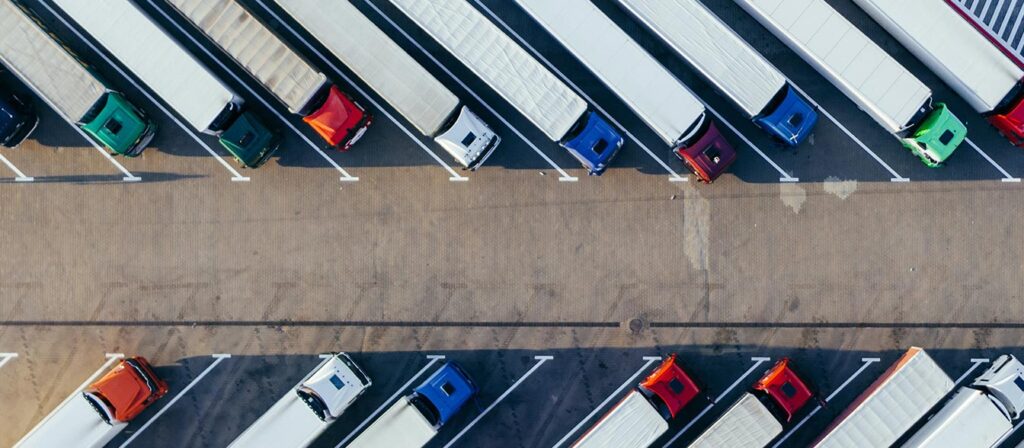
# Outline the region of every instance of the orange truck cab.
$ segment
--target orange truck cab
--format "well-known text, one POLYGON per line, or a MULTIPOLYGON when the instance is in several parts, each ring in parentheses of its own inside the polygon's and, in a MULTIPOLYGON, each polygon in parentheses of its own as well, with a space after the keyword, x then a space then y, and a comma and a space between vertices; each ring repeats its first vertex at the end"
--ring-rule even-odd
POLYGON ((82 394, 101 415, 106 422, 127 422, 131 420, 158 399, 168 393, 168 384, 154 374, 151 366, 144 357, 133 357, 121 361, 117 366, 87 388, 82 394))

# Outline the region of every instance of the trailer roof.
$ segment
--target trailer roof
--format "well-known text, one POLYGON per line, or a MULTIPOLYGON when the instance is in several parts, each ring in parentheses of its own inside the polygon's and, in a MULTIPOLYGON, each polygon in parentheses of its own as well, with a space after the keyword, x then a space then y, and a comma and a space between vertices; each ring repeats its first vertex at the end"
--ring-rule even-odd
POLYGON ((746 393, 735 403, 688 447, 693 448, 742 447, 762 447, 766 445, 782 432, 782 425, 762 403, 753 394, 746 393))
POLYGON ((526 11, 589 69, 645 122, 668 145, 675 147, 704 114, 705 108, 687 88, 638 44, 588 0, 516 0, 526 11))
POLYGON ((932 447, 936 448, 948 447, 992 446, 1014 426, 992 401, 991 397, 978 390, 963 386, 927 423, 910 438, 904 446, 919 448, 932 447))
POLYGON ((72 122, 78 122, 105 93, 106 89, 85 67, 47 34, 35 21, 10 0, 0 2, 0 46, 0 58, 4 65, 28 85, 61 115, 72 122))
POLYGON ((318 0, 276 0, 278 4, 350 69, 425 135, 433 136, 455 110, 460 100, 348 1, 332 2, 328 5, 318 0))
POLYGON ((786 84, 786 78, 770 63, 697 0, 618 0, 621 5, 699 71, 713 84, 731 98, 751 117, 759 115, 786 84))
POLYGON ((155 92, 197 130, 204 131, 235 96, 232 92, 131 2, 127 0, 54 0, 56 4, 103 47, 155 92))
POLYGON ((564 137, 587 109, 587 103, 465 0, 390 0, 394 4, 542 131, 553 141, 558 141, 564 137))
POLYGON ((668 430, 668 424, 654 407, 635 389, 628 394, 610 410, 574 444, 572 448, 643 448, 649 446, 668 430))
POLYGON ((929 101, 932 92, 925 85, 823 0, 735 0, 743 7, 801 56, 877 121, 891 132, 903 131, 921 107, 929 101))
POLYGON ((304 108, 326 82, 326 77, 310 65, 241 5, 234 0, 167 0, 177 10, 257 79, 293 113, 297 113, 304 108))
POLYGON ((984 113, 993 111, 1024 76, 1024 71, 979 33, 951 7, 942 0, 901 1, 883 0, 856 0, 854 1, 972 105, 976 111, 984 113))
POLYGON ((393 404, 350 444, 347 448, 367 448, 422 447, 436 434, 436 430, 407 398, 403 397, 393 404))

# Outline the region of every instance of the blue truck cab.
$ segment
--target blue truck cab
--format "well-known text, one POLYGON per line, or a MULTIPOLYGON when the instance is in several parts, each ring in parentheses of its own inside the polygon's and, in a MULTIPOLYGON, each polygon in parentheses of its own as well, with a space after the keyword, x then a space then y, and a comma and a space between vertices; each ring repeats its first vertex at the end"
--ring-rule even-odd
POLYGON ((38 116, 27 103, 14 94, 7 92, 0 92, 0 142, 3 146, 12 148, 17 146, 28 137, 35 128, 39 120, 38 116))
POLYGON ((818 119, 818 115, 814 108, 787 83, 784 87, 768 105, 763 112, 754 118, 754 122, 774 138, 789 146, 796 146, 803 142, 811 133, 818 119))
POLYGON ((460 366, 453 362, 447 362, 436 372, 423 383, 415 389, 409 400, 436 428, 443 426, 449 419, 459 412, 463 407, 478 391, 477 387, 460 366))
POLYGON ((610 162, 621 148, 624 142, 623 138, 616 129, 596 113, 588 110, 577 122, 559 144, 579 160, 588 171, 588 175, 601 175, 607 168, 610 162))

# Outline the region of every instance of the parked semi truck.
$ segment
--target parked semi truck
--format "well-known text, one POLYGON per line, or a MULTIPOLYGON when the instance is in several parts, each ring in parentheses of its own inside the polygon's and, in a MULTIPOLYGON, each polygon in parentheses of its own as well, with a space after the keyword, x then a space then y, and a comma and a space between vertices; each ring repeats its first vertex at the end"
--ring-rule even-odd
POLYGON ((520 6, 588 68, 659 136, 701 181, 710 182, 722 174, 736 159, 736 152, 719 132, 702 104, 693 93, 593 4, 588 0, 517 0, 520 6))
POLYGON ((697 70, 712 84, 729 97, 756 124, 775 139, 789 146, 797 146, 810 135, 817 121, 817 112, 788 82, 784 75, 741 38, 698 0, 618 0, 622 7, 630 13, 697 70))
POLYGON ((17 147, 29 136, 38 124, 39 117, 28 102, 15 93, 0 90, 0 145, 10 148, 17 147))
POLYGON ((284 448, 308 446, 336 420, 373 383, 346 353, 337 353, 326 359, 230 444, 230 448, 284 448))
POLYGON ((327 6, 316 0, 277 0, 278 4, 297 22, 424 135, 432 138, 466 169, 476 169, 492 154, 500 142, 500 137, 481 119, 466 106, 460 106, 460 100, 348 1, 335 2, 327 6))
POLYGON ((217 136, 220 143, 245 167, 254 168, 263 164, 278 147, 279 138, 252 113, 243 110, 244 101, 234 93, 177 43, 129 0, 55 0, 55 4, 104 48, 148 86, 196 130, 217 136))
POLYGON ((751 392, 744 393, 732 406, 691 444, 690 448, 718 448, 733 447, 754 448, 766 446, 782 433, 784 424, 792 420, 793 416, 811 402, 814 395, 808 386, 790 367, 788 359, 784 358, 775 364, 753 387, 751 392))
POLYGON ((580 438, 572 447, 587 448, 641 448, 648 447, 669 430, 669 422, 690 403, 702 393, 700 389, 678 362, 676 355, 671 355, 642 382, 629 392, 580 438))
POLYGON ((931 90, 823 0, 736 0, 738 4, 831 82, 929 167, 939 167, 966 137, 966 127, 943 103, 933 102, 931 90))
POLYGON ((465 0, 392 0, 393 4, 430 35, 552 140, 559 143, 581 162, 591 175, 601 175, 624 142, 617 130, 596 113, 589 110, 586 102, 465 0))
MULTIPOLYGON (((155 134, 156 125, 148 119, 142 110, 129 103, 123 95, 108 88, 61 44, 56 41, 29 11, 9 0, 0 2, 0 61, 45 102, 67 121, 73 123, 86 134, 100 143, 112 153, 132 157, 141 154, 155 134)), ((28 136, 39 120, 20 99, 13 97, 5 101, 4 109, 14 112, 19 119, 12 120, 5 126, 4 145, 13 146, 28 136)))
POLYGON ((948 402, 941 407, 903 446, 909 448, 987 448, 993 446, 1012 429, 1015 421, 1019 419, 1024 408, 1024 365, 1012 355, 1002 355, 994 361, 991 367, 968 386, 961 387, 948 402))
POLYGON ((1024 145, 1024 71, 974 28, 951 7, 942 0, 924 0, 916 2, 873 0, 854 0, 857 4, 951 87, 1006 137, 1019 147, 1024 145))
POLYGON ((149 363, 143 357, 132 357, 119 362, 117 366, 82 391, 77 391, 66 399, 16 444, 14 448, 42 448, 65 447, 101 448, 123 430, 132 419, 168 392, 168 385, 154 373, 149 363))
POLYGON ((372 116, 362 107, 329 81, 325 75, 311 66, 236 0, 168 0, 173 7, 257 80, 292 113, 298 115, 332 146, 347 150, 361 138, 372 121, 372 116))
POLYGON ((468 375, 456 363, 448 362, 413 391, 411 395, 401 398, 382 414, 347 447, 352 448, 419 448, 425 446, 452 417, 460 411, 477 392, 477 388, 468 375))
POLYGON ((833 448, 887 447, 893 444, 945 396, 952 390, 954 383, 939 366, 920 347, 912 347, 892 365, 848 406, 815 441, 814 447, 833 448))

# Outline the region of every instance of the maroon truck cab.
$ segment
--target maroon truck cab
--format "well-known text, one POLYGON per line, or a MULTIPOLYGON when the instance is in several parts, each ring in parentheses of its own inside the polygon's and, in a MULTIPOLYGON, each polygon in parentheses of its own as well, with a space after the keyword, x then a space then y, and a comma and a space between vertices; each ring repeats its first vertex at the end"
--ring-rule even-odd
POLYGON ((709 117, 705 122, 703 131, 696 140, 684 144, 677 148, 674 152, 700 181, 706 183, 711 183, 727 170, 737 157, 736 151, 725 139, 709 117))
POLYGON ((1003 113, 994 113, 986 117, 989 122, 1003 135, 1016 146, 1020 147, 1024 147, 1024 95, 1019 95, 1005 110, 1003 113))
POLYGON ((759 392, 767 396, 775 406, 775 410, 782 415, 776 418, 781 417, 785 422, 789 422, 815 395, 807 385, 790 367, 788 358, 783 358, 772 367, 753 387, 755 392, 759 392))
POLYGON ((318 109, 303 118, 304 122, 308 124, 332 146, 337 147, 344 151, 348 150, 354 143, 360 139, 372 122, 372 115, 332 84, 323 103, 318 109))
POLYGON ((673 418, 700 394, 701 390, 677 362, 677 357, 674 353, 667 359, 638 386, 639 391, 658 409, 667 421, 673 418))

